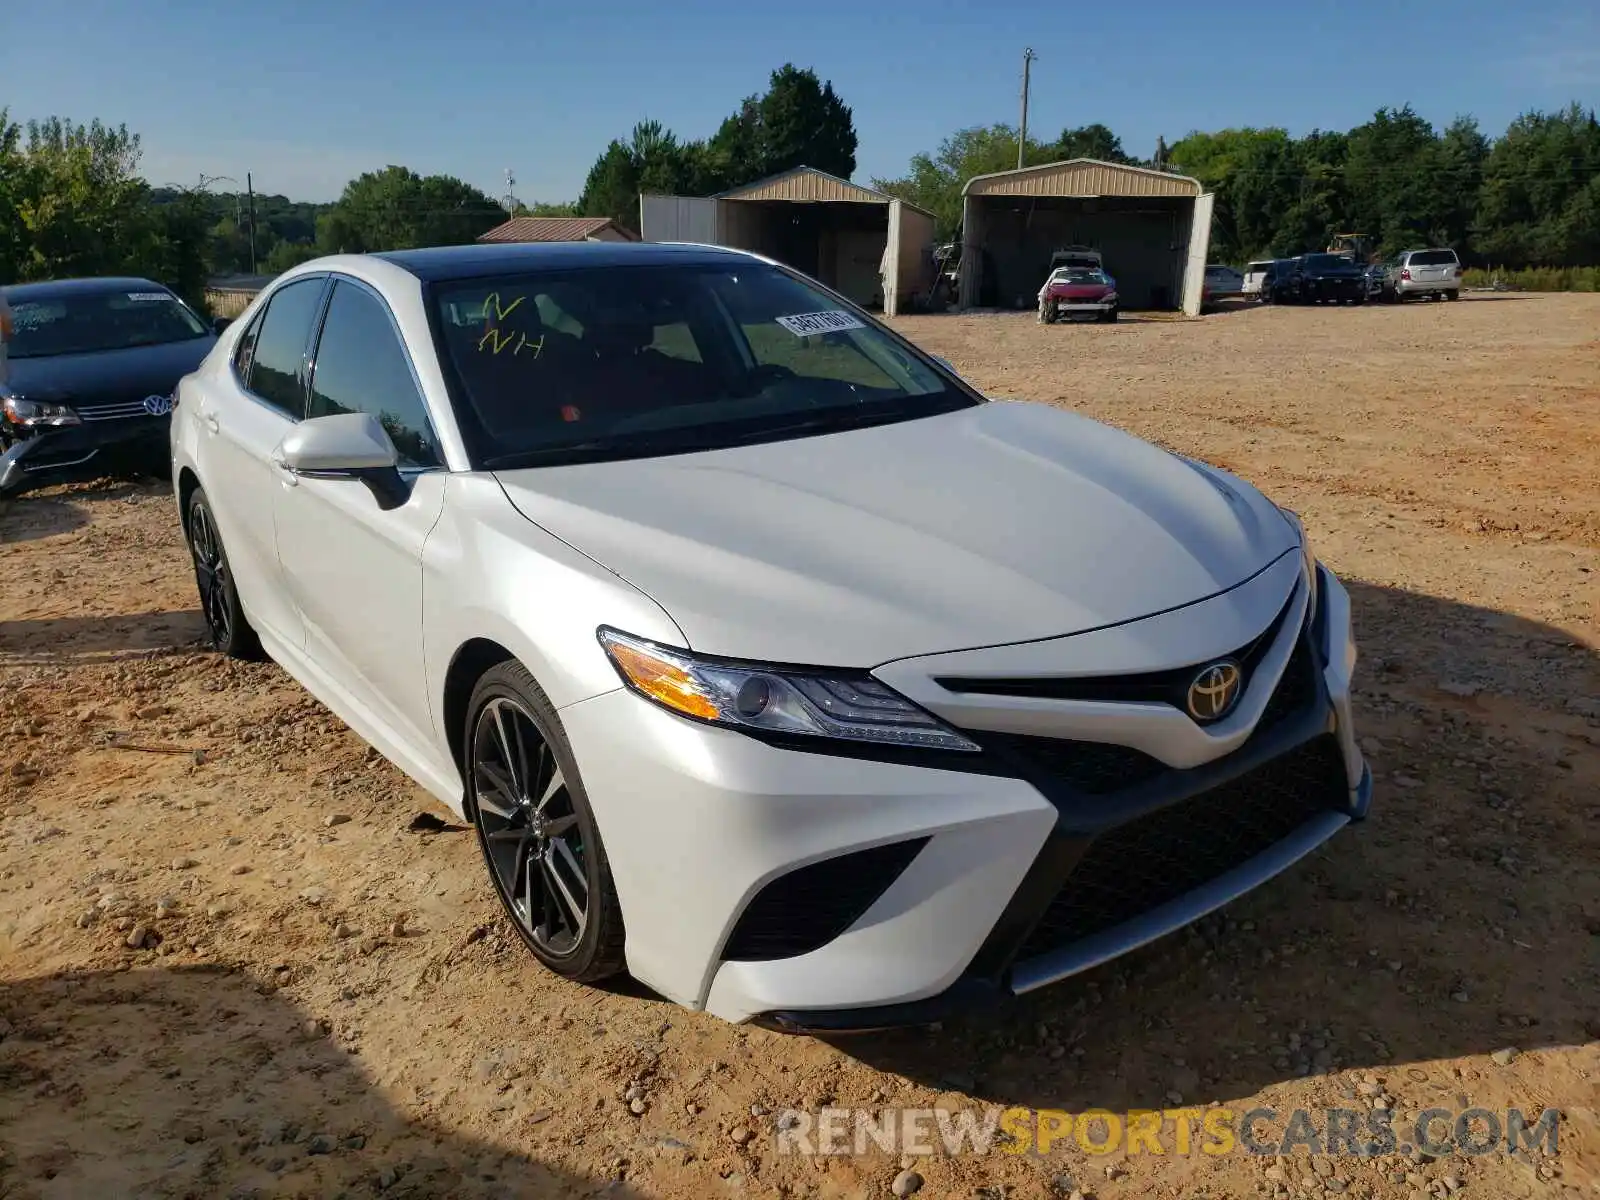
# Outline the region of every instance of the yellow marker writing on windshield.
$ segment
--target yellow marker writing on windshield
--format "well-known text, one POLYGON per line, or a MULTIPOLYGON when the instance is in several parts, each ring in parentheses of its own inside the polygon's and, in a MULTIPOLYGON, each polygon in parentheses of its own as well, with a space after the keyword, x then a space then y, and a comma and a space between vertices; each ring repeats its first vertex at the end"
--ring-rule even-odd
POLYGON ((491 293, 484 300, 483 314, 487 327, 478 344, 478 349, 480 353, 487 349, 496 356, 509 346, 514 357, 528 349, 534 359, 538 358, 545 343, 542 333, 536 340, 530 340, 525 333, 510 331, 503 333, 488 322, 502 322, 523 303, 526 297, 518 297, 508 306, 503 306, 499 293, 491 293))

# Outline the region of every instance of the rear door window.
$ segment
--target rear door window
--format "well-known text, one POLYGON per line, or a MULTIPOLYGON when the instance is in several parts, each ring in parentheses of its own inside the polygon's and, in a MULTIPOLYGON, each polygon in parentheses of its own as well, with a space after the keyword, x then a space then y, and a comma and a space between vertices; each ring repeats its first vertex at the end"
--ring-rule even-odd
POLYGON ((297 421, 305 414, 305 357, 313 324, 319 311, 326 280, 321 276, 290 282, 270 298, 253 346, 247 385, 255 396, 297 421))

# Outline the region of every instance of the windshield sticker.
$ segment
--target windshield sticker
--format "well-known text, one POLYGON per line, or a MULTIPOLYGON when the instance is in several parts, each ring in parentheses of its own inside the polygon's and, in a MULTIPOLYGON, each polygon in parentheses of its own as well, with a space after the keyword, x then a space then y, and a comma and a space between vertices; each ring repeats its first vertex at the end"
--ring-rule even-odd
POLYGON ((158 302, 168 300, 167 294, 158 292, 129 292, 126 297, 131 301, 142 302, 158 302))
POLYGON ((867 328, 863 322, 847 312, 832 310, 818 312, 786 315, 775 318, 777 322, 796 336, 803 337, 848 330, 867 328))

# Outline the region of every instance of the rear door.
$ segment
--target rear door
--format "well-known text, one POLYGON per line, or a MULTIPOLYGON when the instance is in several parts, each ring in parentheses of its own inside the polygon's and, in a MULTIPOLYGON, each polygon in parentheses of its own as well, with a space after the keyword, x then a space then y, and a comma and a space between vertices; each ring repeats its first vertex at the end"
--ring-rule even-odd
POLYGON ((276 545, 273 502, 282 478, 271 457, 273 451, 304 414, 309 338, 320 313, 328 280, 324 274, 295 279, 273 292, 238 343, 231 369, 216 387, 198 391, 200 432, 197 460, 201 481, 215 514, 240 595, 251 622, 272 651, 274 639, 298 649, 301 639, 298 616, 285 594, 276 545))
POLYGON ((415 748, 434 742, 424 667, 422 628, 422 548, 442 509, 446 478, 443 456, 408 348, 385 300, 365 283, 337 276, 311 361, 308 418, 362 411, 376 416, 389 434, 412 489, 407 502, 384 511, 364 485, 353 480, 286 477, 276 491, 277 546, 287 591, 297 610, 306 659, 391 730, 392 738, 415 748))

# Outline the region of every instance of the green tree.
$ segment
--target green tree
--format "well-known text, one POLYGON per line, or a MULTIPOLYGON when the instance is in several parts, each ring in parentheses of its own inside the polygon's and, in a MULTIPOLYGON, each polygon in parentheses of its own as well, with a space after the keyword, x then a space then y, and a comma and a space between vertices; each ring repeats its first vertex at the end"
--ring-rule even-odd
POLYGON ((1344 167, 1346 198, 1342 218, 1371 237, 1388 254, 1413 246, 1446 240, 1449 200, 1442 185, 1444 161, 1439 139, 1431 124, 1406 106, 1397 110, 1379 109, 1370 121, 1350 131, 1346 139, 1347 152, 1344 167))
POLYGON ((1600 263, 1600 126, 1592 110, 1586 112, 1575 104, 1558 113, 1531 112, 1517 117, 1484 158, 1474 235, 1480 258, 1507 266, 1579 266, 1600 263))
MULTIPOLYGON (((1017 165, 1018 129, 1008 123, 962 129, 943 140, 936 152, 913 154, 907 176, 896 180, 873 179, 873 187, 927 209, 936 216, 936 236, 944 240, 955 238, 962 224, 963 187, 974 176, 1013 169, 1017 165)), ((1040 143, 1029 137, 1024 165, 1039 165, 1057 158, 1057 143, 1040 143)))
POLYGON ((1133 165, 1138 161, 1125 153, 1120 138, 1104 124, 1095 123, 1081 127, 1064 129, 1053 145, 1051 153, 1055 159, 1062 160, 1077 158, 1087 158, 1116 163, 1133 165))
POLYGON ((583 215, 606 216, 630 229, 638 225, 640 185, 639 171, 627 143, 613 139, 589 170, 579 202, 583 215))
POLYGON ((746 171, 759 171, 752 179, 774 174, 806 165, 848 180, 855 171, 858 142, 851 109, 843 103, 829 82, 820 82, 813 70, 796 68, 791 62, 772 72, 767 91, 757 104, 759 161, 745 165, 746 171))
POLYGON ((1167 149, 1167 164, 1174 170, 1194 178, 1215 195, 1212 257, 1225 261, 1243 261, 1267 252, 1281 216, 1293 202, 1291 140, 1282 128, 1231 128, 1213 132, 1191 132, 1167 149))
POLYGON ((318 220, 317 241, 324 252, 366 252, 468 243, 505 219, 504 209, 480 190, 453 177, 441 175, 423 177, 402 166, 390 165, 381 171, 366 173, 348 183, 337 202, 318 220))
POLYGON ((22 186, 25 163, 21 146, 22 129, 10 119, 8 110, 0 107, 0 283, 19 278, 27 244, 27 234, 21 211, 23 196, 22 186))
POLYGON ((813 71, 788 64, 772 72, 767 93, 746 98, 707 141, 681 142, 657 120, 645 120, 636 125, 629 140, 612 140, 596 159, 589 172, 578 205, 583 215, 605 215, 632 229, 638 226, 640 193, 710 195, 803 165, 848 178, 854 173, 857 140, 851 112, 828 83, 820 82, 813 71))

